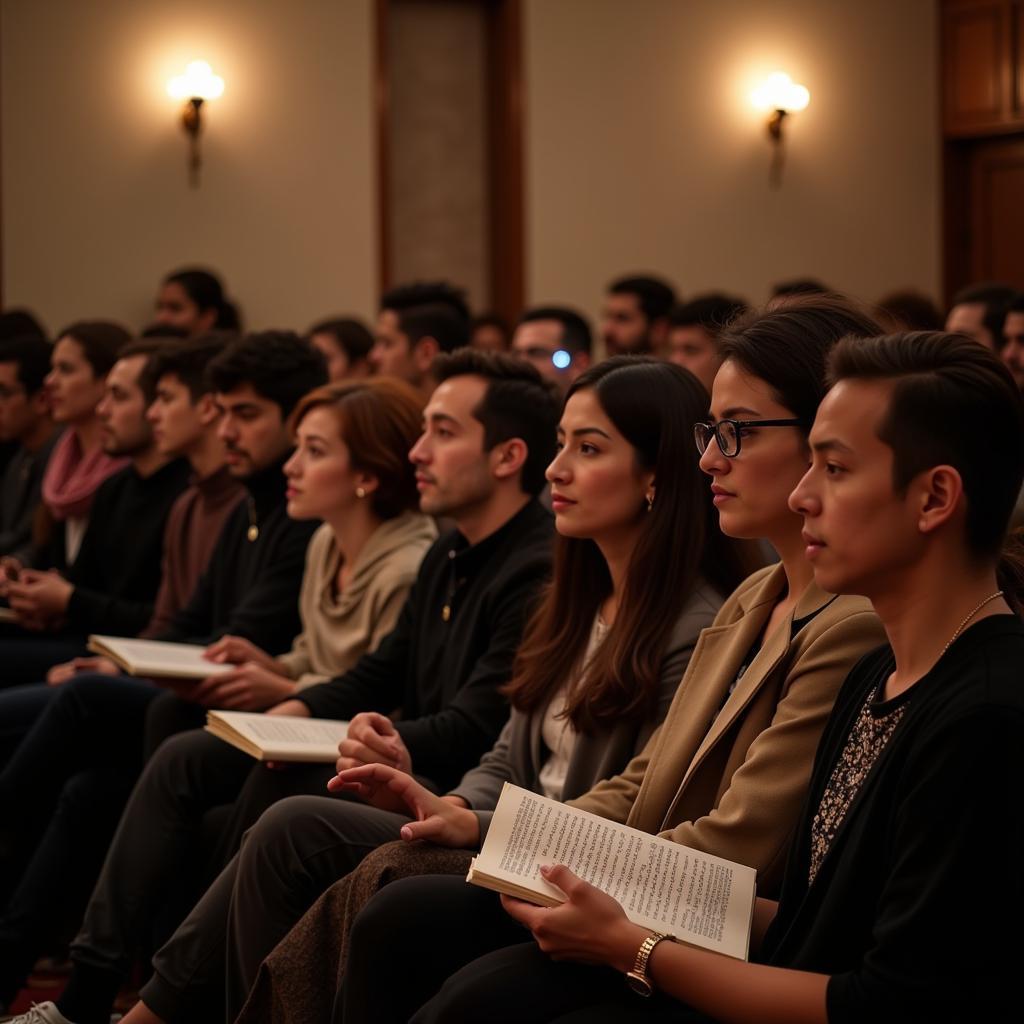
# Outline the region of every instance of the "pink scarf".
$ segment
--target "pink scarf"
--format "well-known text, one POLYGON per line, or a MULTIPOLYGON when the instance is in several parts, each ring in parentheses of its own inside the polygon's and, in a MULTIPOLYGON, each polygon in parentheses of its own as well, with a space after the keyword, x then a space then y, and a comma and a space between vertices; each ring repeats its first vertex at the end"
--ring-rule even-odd
POLYGON ((82 518, 87 515, 96 489, 106 479, 129 463, 128 459, 111 457, 99 449, 84 455, 76 431, 69 429, 59 438, 49 458, 42 484, 42 496, 54 519, 61 521, 70 518, 82 518))

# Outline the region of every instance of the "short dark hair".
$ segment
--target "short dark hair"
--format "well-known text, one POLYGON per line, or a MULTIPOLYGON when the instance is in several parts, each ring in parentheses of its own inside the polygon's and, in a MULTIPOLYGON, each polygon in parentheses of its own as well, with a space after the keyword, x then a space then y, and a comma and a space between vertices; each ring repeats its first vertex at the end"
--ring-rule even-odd
POLYGON ((278 405, 283 419, 287 418, 304 394, 326 382, 327 376, 323 357, 294 332, 281 329, 247 334, 233 341, 210 362, 207 370, 213 389, 220 392, 230 392, 247 383, 262 397, 278 405))
POLYGON ((118 324, 108 321, 79 321, 68 326, 57 333, 57 342, 67 336, 76 342, 82 350, 83 356, 92 368, 94 377, 105 377, 119 357, 120 350, 131 341, 131 336, 127 330, 118 324))
POLYGON ((557 306, 544 306, 530 308, 520 317, 519 324, 545 320, 555 320, 562 326, 561 344, 571 353, 581 352, 592 353, 592 333, 589 323, 581 314, 567 307, 557 306))
POLYGON ((147 407, 154 401, 157 378, 155 371, 155 362, 158 355, 167 345, 175 343, 170 340, 161 340, 157 338, 135 339, 122 347, 118 354, 118 360, 139 356, 145 359, 138 378, 138 384, 142 392, 147 407))
POLYGON ((771 291, 773 297, 796 295, 829 295, 834 294, 833 290, 819 279, 811 277, 805 277, 784 280, 773 285, 771 291))
POLYGON ((707 293, 695 297, 674 307, 669 317, 670 327, 684 327, 697 326, 717 337, 728 324, 739 316, 747 312, 749 308, 746 302, 740 298, 722 293, 707 293))
POLYGON ((343 351, 351 364, 366 359, 374 343, 373 335, 360 320, 349 317, 341 317, 322 320, 310 327, 306 335, 311 338, 315 334, 328 334, 332 336, 343 351))
POLYGON ((538 495, 546 484, 545 471, 554 456, 559 407, 554 386, 547 383, 532 365, 509 354, 463 348, 454 353, 438 355, 432 366, 432 373, 438 383, 458 376, 474 375, 484 378, 487 383, 486 394, 472 415, 484 426, 484 450, 513 438, 521 438, 527 446, 527 456, 521 472, 521 488, 526 494, 538 495))
POLYGON ((380 303, 380 310, 388 310, 398 313, 420 306, 439 304, 448 306, 468 324, 470 316, 464 290, 446 281, 434 281, 432 282, 413 282, 391 288, 382 295, 380 303))
POLYGON ((183 267, 168 274, 164 279, 164 284, 171 283, 179 285, 190 299, 201 311, 214 310, 217 314, 212 328, 219 330, 239 331, 241 327, 240 315, 236 305, 227 299, 223 285, 218 275, 206 269, 197 267, 183 267))
POLYGON ((153 378, 157 384, 162 376, 171 375, 176 376, 188 390, 193 404, 203 395, 212 391, 212 386, 207 373, 209 365, 235 337, 231 333, 212 332, 190 339, 170 342, 160 347, 151 360, 153 378))
POLYGON ((48 340, 45 332, 36 317, 30 311, 23 309, 11 309, 0 313, 0 340, 24 337, 34 337, 48 340))
POLYGON ((983 324, 992 337, 995 348, 999 350, 1004 344, 1003 329, 1009 305, 1016 293, 1012 286, 998 282, 983 282, 967 286, 955 294, 951 306, 967 304, 979 304, 984 307, 983 324))
POLYGON ((897 493, 903 492, 914 477, 926 469, 943 464, 952 465, 961 475, 966 499, 966 538, 969 549, 979 558, 997 555, 1005 540, 1008 524, 1024 478, 1024 406, 1013 377, 995 353, 964 335, 941 332, 912 332, 839 343, 830 355, 829 370, 831 382, 851 379, 893 381, 893 390, 887 410, 876 435, 893 450, 893 483, 897 493), (984 440, 978 438, 977 427, 985 424, 984 440))
POLYGON ((904 290, 891 293, 880 299, 877 305, 882 319, 890 322, 895 330, 904 331, 919 330, 940 331, 944 328, 945 320, 940 309, 926 294, 912 290, 904 290))
POLYGON ((429 305, 416 306, 399 312, 399 330, 408 337, 410 350, 423 339, 428 337, 434 339, 441 353, 452 352, 468 344, 469 340, 468 320, 458 315, 451 306, 443 303, 434 303, 429 305))
POLYGON ((191 337, 190 332, 183 327, 175 325, 162 323, 151 323, 143 328, 139 335, 140 338, 146 339, 150 338, 165 339, 185 339, 191 337))
POLYGON ((17 378, 28 396, 36 394, 43 389, 45 379, 50 369, 52 346, 47 340, 36 336, 29 335, 0 340, 0 363, 14 363, 17 368, 17 378))
POLYGON ((644 316, 650 321, 667 317, 676 301, 675 292, 671 285, 661 279, 651 276, 636 275, 623 277, 615 280, 607 288, 608 294, 630 294, 636 296, 644 316))
POLYGON ((1024 312, 1024 292, 1017 292, 1010 300, 1007 307, 1007 313, 1017 313, 1024 312))
POLYGON ((784 305, 751 311, 731 324, 719 340, 719 353, 723 361, 732 360, 748 373, 768 384, 779 402, 797 418, 804 433, 808 434, 821 401, 827 391, 826 366, 829 350, 842 338, 849 336, 864 338, 880 334, 881 328, 866 312, 849 300, 827 295, 808 295, 789 298, 784 305))

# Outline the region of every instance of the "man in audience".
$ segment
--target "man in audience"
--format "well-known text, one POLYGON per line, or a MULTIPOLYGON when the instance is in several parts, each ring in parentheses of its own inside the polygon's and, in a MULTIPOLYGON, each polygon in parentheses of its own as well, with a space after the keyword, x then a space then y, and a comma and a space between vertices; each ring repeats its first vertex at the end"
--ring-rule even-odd
POLYGON ((1008 305, 1015 293, 1012 287, 1000 283, 982 283, 969 286, 956 294, 946 319, 945 327, 947 331, 964 334, 998 353, 1003 343, 1003 327, 1008 305))
POLYGON ((1017 292, 1009 302, 1003 326, 1003 346, 1000 353, 1002 360, 1010 370, 1019 388, 1024 392, 1024 292, 1017 292))
POLYGON ((396 287, 383 295, 376 326, 374 345, 369 354, 370 362, 376 373, 400 378, 417 387, 427 398, 435 386, 429 372, 435 356, 443 352, 451 352, 469 343, 469 315, 462 292, 445 282, 419 283, 396 287))
POLYGON ((582 372, 590 366, 592 343, 590 327, 581 315, 566 307, 551 306, 530 308, 520 319, 515 329, 511 344, 511 353, 528 361, 540 372, 541 376, 553 382, 563 395, 582 372))
POLYGON ((615 280, 608 286, 602 314, 601 329, 607 355, 652 353, 662 345, 667 334, 669 313, 676 300, 674 289, 664 281, 648 276, 630 276, 615 280))
POLYGON ((16 447, 0 482, 0 556, 11 556, 24 565, 30 560, 32 521, 39 501, 43 472, 58 434, 50 414, 44 383, 50 367, 51 345, 45 339, 29 336, 0 342, 0 443, 14 442, 16 447))
POLYGON ((80 652, 89 633, 136 634, 148 623, 160 580, 164 528, 170 507, 187 485, 188 467, 183 460, 168 459, 158 451, 145 412, 153 397, 153 380, 146 367, 158 344, 148 340, 125 347, 107 376, 104 396, 96 410, 102 425, 102 446, 107 455, 129 457, 130 464, 106 480, 97 491, 89 524, 78 556, 65 577, 56 572, 24 569, 7 586, 8 599, 26 633, 24 637, 13 637, 0 646, 3 685, 40 681, 52 665, 80 652), (51 633, 51 638, 41 643, 30 638, 32 633, 51 633))
MULTIPOLYGON (((554 450, 557 403, 537 372, 516 359, 469 350, 439 359, 435 372, 440 382, 425 411, 424 432, 409 456, 417 466, 423 512, 454 519, 456 526, 429 550, 394 632, 349 672, 276 707, 271 713, 352 719, 341 753, 355 764, 378 760, 405 765, 436 790, 448 788, 493 744, 509 711, 498 689, 507 680, 532 599, 550 570, 552 518, 535 500, 554 450), (397 722, 385 716, 400 707, 397 722)), ((207 733, 198 731, 168 741, 151 761, 131 797, 74 946, 72 980, 51 1020, 87 1023, 104 1017, 149 922, 175 877, 205 809, 234 800, 230 820, 221 837, 217 861, 233 856, 242 834, 268 805, 292 793, 322 793, 334 765, 292 766, 286 771, 271 770, 207 733)), ((363 853, 380 838, 379 811, 354 801, 338 801, 347 828, 364 838, 353 847, 363 853)), ((302 841, 317 842, 316 826, 301 831, 302 841)))
POLYGON ((667 343, 660 354, 667 360, 688 370, 701 381, 710 395, 712 383, 721 361, 718 351, 718 337, 725 326, 734 318, 747 310, 745 302, 738 298, 719 293, 707 293, 675 307, 670 316, 667 343))

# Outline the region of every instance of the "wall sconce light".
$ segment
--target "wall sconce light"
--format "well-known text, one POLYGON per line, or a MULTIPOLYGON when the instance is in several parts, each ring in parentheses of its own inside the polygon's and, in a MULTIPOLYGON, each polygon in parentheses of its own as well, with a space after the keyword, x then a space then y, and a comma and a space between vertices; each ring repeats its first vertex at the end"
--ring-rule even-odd
POLYGON ((806 109, 811 95, 805 86, 793 82, 789 75, 780 71, 772 74, 752 93, 751 100, 757 108, 770 112, 767 122, 767 131, 774 148, 771 176, 771 183, 775 188, 780 184, 784 159, 783 146, 783 126, 786 118, 790 113, 806 109))
POLYGON ((203 102, 221 97, 224 90, 224 80, 215 74, 207 61, 193 61, 187 65, 185 73, 168 80, 167 91, 171 98, 185 101, 182 117, 182 125, 189 139, 189 180, 192 187, 198 187, 201 162, 199 144, 199 136, 201 128, 201 111, 203 102))

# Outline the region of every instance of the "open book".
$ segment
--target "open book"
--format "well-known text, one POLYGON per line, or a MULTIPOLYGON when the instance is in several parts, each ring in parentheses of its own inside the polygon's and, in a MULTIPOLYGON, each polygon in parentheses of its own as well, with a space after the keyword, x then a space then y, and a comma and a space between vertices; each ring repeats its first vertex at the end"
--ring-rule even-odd
POLYGON ((338 744, 347 736, 348 722, 324 719, 309 719, 289 716, 227 711, 207 711, 206 730, 258 760, 291 762, 334 763, 338 758, 338 744))
POLYGON ((205 679, 210 676, 231 671, 235 666, 211 662, 203 657, 206 647, 198 645, 126 638, 101 635, 90 635, 87 644, 89 651, 110 658, 130 675, 151 678, 205 679))
POLYGON ((634 924, 671 935, 683 942, 740 959, 747 960, 755 894, 756 872, 751 868, 676 844, 505 783, 480 854, 473 859, 467 878, 469 882, 543 906, 554 906, 566 899, 563 893, 540 876, 539 866, 563 864, 581 878, 614 897, 634 924))

